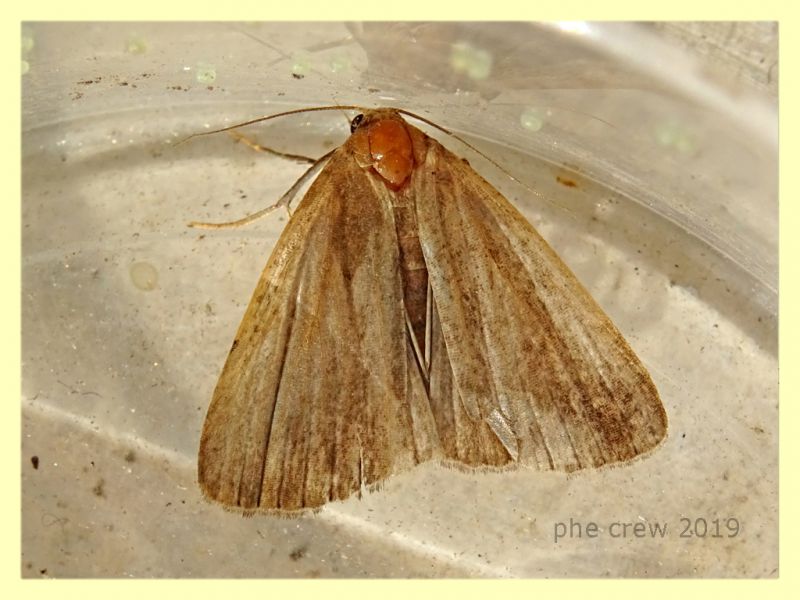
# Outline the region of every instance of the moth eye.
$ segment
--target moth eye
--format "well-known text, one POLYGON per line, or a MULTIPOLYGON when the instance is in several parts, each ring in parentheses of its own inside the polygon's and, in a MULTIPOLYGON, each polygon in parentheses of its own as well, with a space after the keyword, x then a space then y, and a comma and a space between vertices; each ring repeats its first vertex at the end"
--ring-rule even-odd
POLYGON ((364 114, 360 114, 353 118, 351 122, 350 127, 351 133, 354 133, 362 121, 364 117, 364 114))

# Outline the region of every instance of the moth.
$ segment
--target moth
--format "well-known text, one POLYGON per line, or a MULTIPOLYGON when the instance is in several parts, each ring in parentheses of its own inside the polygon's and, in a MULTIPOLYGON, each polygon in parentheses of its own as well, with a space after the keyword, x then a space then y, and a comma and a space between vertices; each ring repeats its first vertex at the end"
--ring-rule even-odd
POLYGON ((465 161, 404 119, 405 110, 387 108, 363 111, 352 120, 350 139, 315 164, 310 171, 321 169, 283 231, 263 271, 234 340, 208 409, 199 445, 198 480, 205 497, 246 514, 261 511, 287 514, 314 509, 379 485, 387 478, 430 460, 465 469, 503 469, 525 467, 545 471, 572 471, 628 461, 656 447, 667 434, 667 417, 651 377, 615 326, 532 225, 465 161))

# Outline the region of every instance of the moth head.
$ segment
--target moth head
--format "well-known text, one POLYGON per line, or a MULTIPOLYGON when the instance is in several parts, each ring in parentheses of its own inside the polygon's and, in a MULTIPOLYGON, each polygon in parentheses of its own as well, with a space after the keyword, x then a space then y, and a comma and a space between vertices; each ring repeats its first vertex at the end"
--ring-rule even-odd
POLYGON ((374 123, 385 120, 390 120, 399 121, 404 124, 406 123, 396 109, 390 108, 378 108, 376 109, 364 109, 364 111, 357 114, 350 122, 350 128, 351 134, 360 129, 370 126, 374 123))
POLYGON ((359 126, 362 122, 364 118, 364 114, 357 114, 352 120, 350 124, 350 128, 351 134, 354 133, 359 126))
POLYGON ((385 185, 393 191, 399 191, 409 180, 416 166, 424 163, 427 144, 423 133, 408 125, 396 109, 388 108, 366 110, 353 118, 351 122, 351 136, 347 144, 357 163, 360 167, 369 169, 382 180, 385 185))

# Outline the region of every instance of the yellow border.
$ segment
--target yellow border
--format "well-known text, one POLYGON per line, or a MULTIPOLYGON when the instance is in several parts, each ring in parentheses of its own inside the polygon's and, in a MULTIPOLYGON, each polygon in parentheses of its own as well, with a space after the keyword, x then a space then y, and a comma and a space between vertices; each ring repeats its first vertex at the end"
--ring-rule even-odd
POLYGON ((791 1, 760 0, 744 6, 729 0, 667 2, 650 5, 637 1, 605 0, 601 2, 497 0, 485 3, 447 2, 438 3, 427 0, 404 0, 400 2, 377 2, 330 0, 308 0, 286 3, 268 1, 167 3, 141 0, 133 4, 75 0, 63 3, 50 0, 33 3, 13 3, 2 21, 7 92, 2 95, 6 128, 4 193, 2 197, 2 257, 11 291, 3 294, 3 372, 7 390, 2 421, 3 468, 15 491, 4 497, 3 588, 8 597, 85 598, 96 597, 184 596, 195 598, 239 596, 308 597, 333 596, 400 598, 451 595, 464 598, 510 593, 528 598, 573 595, 622 598, 671 597, 691 591, 711 598, 788 596, 797 583, 798 482, 797 439, 799 390, 797 384, 798 361, 795 308, 798 301, 794 278, 787 275, 797 272, 798 204, 800 200, 797 179, 791 176, 800 162, 795 143, 797 128, 796 108, 800 103, 792 74, 797 71, 798 33, 791 1), (783 571, 778 581, 593 581, 470 581, 416 582, 374 581, 368 582, 334 581, 299 582, 287 581, 20 581, 19 453, 20 443, 19 399, 20 263, 20 130, 19 25, 22 20, 94 19, 247 20, 303 19, 313 15, 315 19, 341 20, 392 19, 593 19, 780 20, 781 67, 781 168, 790 176, 781 178, 780 256, 789 267, 781 271, 780 301, 784 309, 780 319, 781 380, 780 561, 783 571))
POLYGON ((233 3, 222 3, 215 0, 196 1, 185 4, 170 4, 153 0, 115 4, 98 0, 76 0, 62 3, 55 0, 37 0, 20 7, 10 7, 6 26, 17 28, 13 20, 96 20, 246 21, 269 20, 317 20, 340 21, 377 20, 439 20, 446 21, 469 20, 616 20, 650 21, 665 20, 710 21, 741 21, 780 20, 786 23, 794 13, 791 0, 764 0, 745 3, 723 0, 706 0, 702 2, 678 0, 667 3, 644 3, 639 0, 539 0, 535 2, 522 2, 518 0, 496 0, 492 2, 468 3, 461 0, 446 0, 439 2, 424 0, 408 0, 389 2, 354 0, 305 0, 301 2, 267 2, 263 0, 243 0, 233 3))

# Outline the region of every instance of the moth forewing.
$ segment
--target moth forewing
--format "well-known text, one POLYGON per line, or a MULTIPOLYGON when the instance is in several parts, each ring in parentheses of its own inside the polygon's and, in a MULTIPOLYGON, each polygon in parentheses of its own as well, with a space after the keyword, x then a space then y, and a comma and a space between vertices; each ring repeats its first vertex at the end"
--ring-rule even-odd
POLYGON ((655 446, 666 434, 666 414, 648 373, 613 324, 570 271, 523 216, 505 198, 461 160, 432 140, 425 168, 437 177, 417 177, 417 197, 432 200, 417 203, 421 240, 454 376, 465 405, 480 419, 493 419, 514 431, 519 449, 519 462, 543 469, 570 470, 629 460, 655 446))
POLYGON ((441 460, 471 468, 527 466, 566 471, 628 460, 654 447, 666 435, 666 416, 650 376, 615 327, 564 264, 517 210, 462 160, 404 120, 395 109, 379 109, 354 119, 350 139, 333 153, 295 212, 275 247, 253 295, 216 388, 203 429, 199 454, 199 483, 208 497, 232 508, 292 513, 339 500, 426 460, 441 460))

